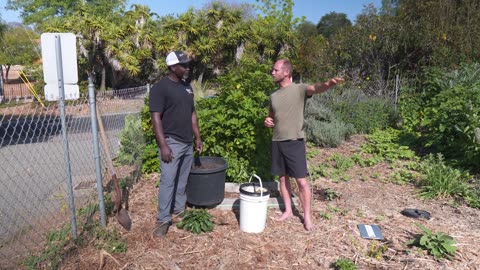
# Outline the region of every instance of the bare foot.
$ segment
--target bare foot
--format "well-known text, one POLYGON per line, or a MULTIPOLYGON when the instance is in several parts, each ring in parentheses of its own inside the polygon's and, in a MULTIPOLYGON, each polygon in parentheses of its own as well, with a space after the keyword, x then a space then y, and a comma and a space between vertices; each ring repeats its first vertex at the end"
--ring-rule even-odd
POLYGON ((293 213, 290 213, 284 212, 281 216, 275 219, 277 221, 284 221, 292 217, 293 217, 293 213))
POLYGON ((313 231, 314 230, 314 226, 312 222, 310 221, 312 220, 305 220, 304 222, 304 226, 305 230, 309 231, 313 231))

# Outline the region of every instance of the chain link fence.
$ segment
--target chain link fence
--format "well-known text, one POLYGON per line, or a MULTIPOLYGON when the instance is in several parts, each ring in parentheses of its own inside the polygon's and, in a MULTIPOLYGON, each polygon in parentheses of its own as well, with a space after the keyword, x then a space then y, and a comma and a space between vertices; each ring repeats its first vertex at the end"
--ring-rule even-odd
MULTIPOLYGON (((94 137, 92 130, 92 119, 96 120, 91 111, 91 102, 86 96, 74 101, 65 101, 65 134, 62 129, 62 117, 59 102, 38 101, 31 97, 25 97, 0 101, 0 269, 18 268, 21 261, 44 248, 47 237, 51 232, 66 227, 71 229, 72 213, 76 224, 82 224, 88 217, 83 210, 99 204, 97 182, 101 182, 103 189, 109 190, 109 175, 107 171, 105 149, 111 149, 111 156, 116 157, 121 148, 120 138, 127 119, 140 120, 140 113, 144 103, 144 98, 148 91, 148 86, 101 92, 97 93, 95 103, 102 118, 110 147, 104 147, 94 137), (101 171, 96 170, 100 157, 101 171), (101 155, 95 157, 95 146, 101 155)), ((126 172, 116 172, 122 177, 139 177, 139 167, 127 166, 126 172)))

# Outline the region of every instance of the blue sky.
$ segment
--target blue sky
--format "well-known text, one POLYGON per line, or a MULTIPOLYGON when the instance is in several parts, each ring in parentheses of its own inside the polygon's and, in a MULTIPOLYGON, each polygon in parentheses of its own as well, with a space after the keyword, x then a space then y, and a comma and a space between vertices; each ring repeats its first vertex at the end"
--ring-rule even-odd
MULTIPOLYGON (((347 14, 348 17, 353 23, 357 15, 361 13, 366 4, 373 3, 376 8, 380 8, 381 4, 381 0, 295 0, 293 9, 294 15, 298 17, 305 16, 307 20, 311 21, 316 25, 322 16, 332 12, 343 13, 347 14)), ((168 14, 179 14, 184 12, 190 7, 197 9, 204 7, 205 4, 211 2, 211 0, 177 0, 173 1, 159 0, 152 1, 138 0, 140 1, 130 0, 129 5, 136 3, 149 6, 151 10, 161 16, 168 14)), ((5 6, 8 0, 0 0, 0 10, 1 18, 7 22, 19 22, 18 12, 6 11, 5 6)), ((256 0, 224 0, 225 2, 232 3, 256 3, 256 0)))

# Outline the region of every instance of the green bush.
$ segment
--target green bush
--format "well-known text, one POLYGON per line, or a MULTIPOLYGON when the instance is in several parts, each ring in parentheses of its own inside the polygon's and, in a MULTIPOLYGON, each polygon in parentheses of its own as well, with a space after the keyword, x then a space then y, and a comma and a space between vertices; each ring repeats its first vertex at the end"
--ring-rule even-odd
POLYGON ((361 150, 362 152, 375 155, 385 159, 390 162, 400 159, 405 160, 417 160, 418 158, 413 150, 410 149, 410 146, 415 139, 414 136, 412 137, 410 133, 406 133, 402 131, 391 128, 388 128, 384 130, 379 130, 367 136, 368 143, 361 145, 361 150))
POLYGON ((141 115, 141 127, 144 137, 145 143, 145 147, 141 157, 142 161, 142 172, 145 173, 159 172, 160 168, 160 162, 158 154, 158 148, 154 134, 148 105, 149 103, 147 96, 144 103, 146 105, 142 108, 141 115))
POLYGON ((312 101, 308 101, 305 111, 305 128, 307 139, 317 146, 328 147, 338 147, 355 132, 355 130, 352 124, 347 124, 338 119, 331 110, 313 99, 312 101))
POLYGON ((142 161, 141 157, 145 147, 144 139, 143 134, 141 127, 141 120, 139 115, 127 115, 125 119, 125 125, 120 135, 120 148, 117 154, 116 161, 115 159, 116 164, 125 165, 140 165, 142 161))
POLYGON ((480 161, 480 144, 476 138, 475 133, 475 129, 480 127, 480 64, 461 65, 460 68, 449 72, 444 72, 437 69, 428 72, 420 89, 417 97, 420 103, 416 108, 418 111, 414 114, 420 117, 415 129, 422 133, 422 146, 434 152, 441 152, 447 159, 455 161, 459 167, 472 168, 478 170, 478 164, 480 161))
POLYGON ((268 113, 268 106, 269 94, 274 91, 275 87, 270 76, 270 66, 250 63, 244 63, 219 78, 217 85, 219 84, 218 95, 212 98, 203 99, 198 101, 197 111, 205 152, 201 155, 223 157, 228 162, 227 181, 234 182, 244 182, 254 173, 265 179, 270 178, 271 130, 263 126, 263 122, 268 113))
POLYGON ((338 89, 339 90, 333 90, 314 97, 314 100, 318 103, 322 104, 332 110, 338 118, 340 120, 348 124, 352 124, 358 133, 369 134, 376 130, 396 126, 399 116, 391 100, 385 98, 365 96, 362 91, 338 89))
MULTIPOLYGON (((272 130, 264 127, 263 122, 268 113, 268 104, 269 96, 276 88, 270 76, 270 66, 251 63, 241 63, 243 64, 229 71, 214 84, 220 87, 215 90, 219 93, 215 96, 197 100, 196 107, 200 131, 203 140, 204 148, 203 156, 217 156, 222 157, 228 162, 227 175, 227 181, 234 182, 244 182, 254 173, 265 179, 270 178, 271 140, 272 130)), ((148 106, 146 105, 142 111, 142 128, 147 145, 142 156, 143 161, 142 172, 159 172, 159 165, 158 150, 152 128, 148 106)), ((149 104, 146 98, 145 104, 149 104)))

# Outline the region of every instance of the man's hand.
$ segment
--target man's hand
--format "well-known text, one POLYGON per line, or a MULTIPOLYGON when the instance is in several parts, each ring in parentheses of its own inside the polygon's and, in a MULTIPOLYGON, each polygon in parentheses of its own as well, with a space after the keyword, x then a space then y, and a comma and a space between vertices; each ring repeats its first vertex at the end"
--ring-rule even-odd
POLYGON ((264 120, 264 125, 268 128, 273 128, 275 126, 274 121, 272 117, 266 117, 265 122, 264 120))
POLYGON ((345 82, 344 78, 338 77, 332 79, 330 79, 329 82, 329 84, 332 86, 338 85, 337 84, 345 82))
POLYGON ((160 148, 161 153, 161 157, 162 161, 167 162, 167 163, 171 161, 172 161, 173 157, 173 153, 168 145, 166 145, 160 148))
POLYGON ((203 152, 203 144, 201 139, 197 139, 196 142, 196 148, 195 148, 196 150, 199 154, 203 152))

